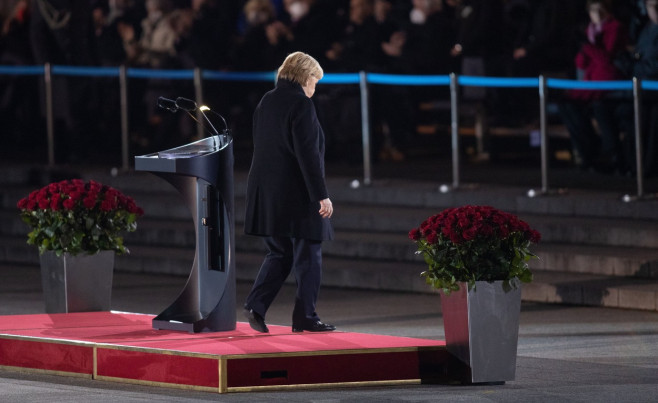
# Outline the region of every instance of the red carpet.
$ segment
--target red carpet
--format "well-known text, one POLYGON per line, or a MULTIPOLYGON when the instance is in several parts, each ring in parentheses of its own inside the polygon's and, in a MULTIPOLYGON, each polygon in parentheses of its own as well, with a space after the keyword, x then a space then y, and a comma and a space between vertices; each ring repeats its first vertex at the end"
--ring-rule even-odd
POLYGON ((0 366, 11 369, 35 371, 144 384, 179 387, 218 392, 248 391, 257 388, 304 388, 314 386, 418 383, 440 377, 445 371, 450 357, 441 341, 345 332, 292 333, 290 327, 269 326, 271 334, 261 334, 254 331, 245 323, 238 323, 235 331, 211 333, 189 333, 151 329, 152 315, 106 312, 0 316, 0 366))

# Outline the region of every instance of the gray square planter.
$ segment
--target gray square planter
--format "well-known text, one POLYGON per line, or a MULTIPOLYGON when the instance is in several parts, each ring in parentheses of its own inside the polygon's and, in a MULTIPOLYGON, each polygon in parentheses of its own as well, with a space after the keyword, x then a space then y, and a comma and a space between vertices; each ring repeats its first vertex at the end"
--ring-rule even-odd
POLYGON ((40 255, 42 282, 46 313, 60 313, 98 311, 109 311, 111 306, 111 296, 115 251, 102 251, 94 255, 84 254, 73 256, 67 253, 58 258, 53 251, 47 251, 40 255))
POLYGON ((492 282, 478 281, 474 289, 468 292, 467 283, 460 283, 460 291, 452 292, 448 297, 441 292, 441 302, 447 350, 470 368, 470 383, 503 383, 514 379, 515 375, 521 298, 520 282, 514 290, 504 292, 501 281, 492 282))

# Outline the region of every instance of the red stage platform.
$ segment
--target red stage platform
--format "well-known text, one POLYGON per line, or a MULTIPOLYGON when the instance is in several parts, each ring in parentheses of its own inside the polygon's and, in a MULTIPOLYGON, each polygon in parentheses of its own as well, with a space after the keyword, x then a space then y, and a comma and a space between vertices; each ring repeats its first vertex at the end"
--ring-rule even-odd
POLYGON ((336 386, 418 383, 443 378, 452 359, 443 341, 344 332, 292 333, 290 327, 269 326, 271 334, 262 334, 254 331, 245 323, 238 323, 235 331, 197 334, 151 329, 152 315, 111 312, 90 312, 83 313, 0 316, 0 366, 6 369, 42 372, 104 380, 209 391, 221 393, 265 389, 302 388, 336 386))

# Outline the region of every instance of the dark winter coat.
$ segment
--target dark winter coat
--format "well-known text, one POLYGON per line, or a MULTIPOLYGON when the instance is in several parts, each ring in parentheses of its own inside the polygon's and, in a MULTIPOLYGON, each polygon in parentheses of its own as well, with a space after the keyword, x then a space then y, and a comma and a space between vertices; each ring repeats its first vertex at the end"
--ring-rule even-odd
POLYGON ((324 177, 324 157, 325 143, 324 134, 317 118, 315 107, 312 100, 306 96, 300 85, 287 80, 279 80, 275 88, 264 95, 254 112, 253 121, 253 137, 254 153, 248 179, 246 205, 245 234, 262 236, 280 236, 316 240, 329 240, 333 238, 333 230, 329 218, 322 218, 319 213, 320 206, 319 201, 328 198, 328 194, 324 177))

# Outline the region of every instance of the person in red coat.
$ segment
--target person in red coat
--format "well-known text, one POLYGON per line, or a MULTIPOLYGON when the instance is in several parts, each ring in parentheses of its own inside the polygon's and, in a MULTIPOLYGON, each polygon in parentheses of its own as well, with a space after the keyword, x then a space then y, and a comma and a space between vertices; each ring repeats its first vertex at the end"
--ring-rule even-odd
MULTIPOLYGON (((619 130, 616 125, 613 116, 613 105, 605 100, 607 92, 600 90, 587 90, 578 89, 568 91, 566 95, 567 101, 560 106, 560 113, 570 134, 575 153, 578 155, 577 164, 584 168, 589 168, 596 164, 600 166, 613 167, 619 162, 620 148, 619 130), (598 134, 592 124, 592 117, 596 120, 598 127, 598 134)), ((624 79, 622 73, 614 64, 615 57, 624 51, 628 43, 627 29, 612 15, 609 2, 605 0, 588 0, 587 4, 590 20, 586 30, 586 39, 576 56, 575 63, 580 79, 587 81, 607 81, 624 79)))
POLYGON ((297 290, 292 320, 292 332, 335 330, 335 326, 321 322, 315 310, 320 287, 322 258, 321 242, 333 239, 333 230, 330 220, 334 210, 325 183, 324 157, 325 145, 324 134, 317 117, 312 97, 316 84, 323 76, 323 70, 314 58, 302 52, 296 52, 289 55, 278 70, 276 87, 264 95, 256 108, 253 118, 253 157, 247 183, 245 233, 263 237, 268 251, 244 307, 244 313, 253 329, 265 333, 269 331, 264 320, 267 311, 290 272, 293 271, 297 282, 297 290))

